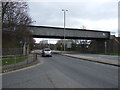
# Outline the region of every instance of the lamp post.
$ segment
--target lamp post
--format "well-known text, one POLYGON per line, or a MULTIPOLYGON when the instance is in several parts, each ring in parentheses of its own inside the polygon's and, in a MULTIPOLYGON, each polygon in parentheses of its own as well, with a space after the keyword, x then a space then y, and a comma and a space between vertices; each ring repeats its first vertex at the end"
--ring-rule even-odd
POLYGON ((66 11, 69 11, 65 9, 62 9, 62 10, 64 13, 64 52, 65 50, 65 31, 66 19, 66 11))

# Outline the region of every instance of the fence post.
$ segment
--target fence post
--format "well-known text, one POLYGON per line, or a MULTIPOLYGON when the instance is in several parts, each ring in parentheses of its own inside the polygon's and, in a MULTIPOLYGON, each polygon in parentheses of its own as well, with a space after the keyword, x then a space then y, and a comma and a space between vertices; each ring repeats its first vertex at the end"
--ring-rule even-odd
POLYGON ((32 54, 32 59, 34 62, 34 54, 32 54))
POLYGON ((27 63, 28 65, 28 60, 29 56, 27 56, 27 63))
POLYGON ((16 65, 15 66, 16 63, 16 54, 15 56, 14 67, 15 69, 16 65))

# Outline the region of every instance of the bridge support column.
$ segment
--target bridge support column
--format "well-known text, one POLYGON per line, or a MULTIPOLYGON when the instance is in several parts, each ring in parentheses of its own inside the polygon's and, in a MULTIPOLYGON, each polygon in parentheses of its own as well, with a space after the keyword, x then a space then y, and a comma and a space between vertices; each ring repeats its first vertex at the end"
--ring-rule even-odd
POLYGON ((107 52, 107 41, 104 41, 104 44, 105 48, 104 46, 105 50, 105 55, 107 52))
POLYGON ((89 52, 92 53, 107 53, 107 41, 103 40, 93 40, 90 45, 88 49, 89 52))

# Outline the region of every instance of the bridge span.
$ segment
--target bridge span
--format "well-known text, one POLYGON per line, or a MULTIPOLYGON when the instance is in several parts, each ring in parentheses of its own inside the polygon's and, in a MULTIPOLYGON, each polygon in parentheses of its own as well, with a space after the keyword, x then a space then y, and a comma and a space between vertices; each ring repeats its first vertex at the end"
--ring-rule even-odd
MULTIPOLYGON (((70 28, 66 28, 65 33, 65 38, 68 39, 91 39, 89 40, 94 39, 101 39, 105 40, 110 38, 110 32, 108 31, 101 31, 95 30, 81 29, 70 28)), ((55 27, 41 26, 28 26, 28 31, 29 29, 32 33, 33 37, 38 38, 56 38, 63 39, 64 37, 64 28, 55 27)))

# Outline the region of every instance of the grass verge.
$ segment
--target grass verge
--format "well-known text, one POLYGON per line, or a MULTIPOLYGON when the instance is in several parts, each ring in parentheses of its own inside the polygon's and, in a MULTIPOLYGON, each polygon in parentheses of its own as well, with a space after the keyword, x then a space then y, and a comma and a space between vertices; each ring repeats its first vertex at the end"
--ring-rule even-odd
POLYGON ((11 57, 3 58, 2 61, 2 66, 7 65, 14 64, 20 62, 21 62, 27 59, 27 56, 18 56, 16 57, 11 57))

